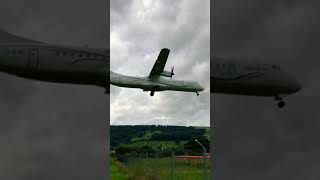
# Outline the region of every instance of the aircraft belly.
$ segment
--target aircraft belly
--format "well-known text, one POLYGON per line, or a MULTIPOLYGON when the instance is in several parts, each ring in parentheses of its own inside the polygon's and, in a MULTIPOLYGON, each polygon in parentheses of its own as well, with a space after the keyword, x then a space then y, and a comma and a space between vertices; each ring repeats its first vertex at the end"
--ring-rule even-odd
POLYGON ((183 86, 167 86, 167 90, 176 91, 192 92, 196 92, 195 91, 194 89, 183 86))
POLYGON ((159 91, 161 89, 157 88, 159 87, 157 83, 148 82, 144 82, 142 83, 141 83, 139 88, 146 90, 154 91, 153 90, 159 91))
POLYGON ((240 82, 234 82, 229 81, 227 82, 213 80, 212 82, 211 80, 211 88, 214 93, 231 94, 247 95, 258 96, 274 96, 277 94, 286 94, 286 93, 285 89, 279 89, 279 87, 274 85, 268 84, 260 84, 240 82))

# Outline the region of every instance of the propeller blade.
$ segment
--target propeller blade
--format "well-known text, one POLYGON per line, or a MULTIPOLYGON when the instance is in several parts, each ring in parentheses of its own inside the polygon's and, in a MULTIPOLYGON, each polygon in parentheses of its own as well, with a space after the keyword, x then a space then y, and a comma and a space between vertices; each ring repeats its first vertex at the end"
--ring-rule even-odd
POLYGON ((172 66, 171 69, 171 76, 175 75, 174 74, 174 66, 172 66))

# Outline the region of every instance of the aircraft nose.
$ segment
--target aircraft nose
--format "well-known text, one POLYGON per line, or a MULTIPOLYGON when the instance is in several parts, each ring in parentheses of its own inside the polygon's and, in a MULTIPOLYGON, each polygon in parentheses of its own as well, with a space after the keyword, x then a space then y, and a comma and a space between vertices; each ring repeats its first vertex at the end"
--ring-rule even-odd
POLYGON ((203 88, 200 84, 199 87, 199 91, 203 91, 204 90, 204 86, 203 88))
POLYGON ((288 86, 289 84, 288 89, 289 92, 290 90, 290 93, 295 93, 301 90, 302 88, 302 86, 299 81, 294 78, 290 76, 289 77, 289 78, 287 82, 289 83, 288 86))
POLYGON ((301 90, 302 89, 302 85, 300 84, 301 83, 296 80, 293 80, 292 87, 293 92, 297 92, 301 90))

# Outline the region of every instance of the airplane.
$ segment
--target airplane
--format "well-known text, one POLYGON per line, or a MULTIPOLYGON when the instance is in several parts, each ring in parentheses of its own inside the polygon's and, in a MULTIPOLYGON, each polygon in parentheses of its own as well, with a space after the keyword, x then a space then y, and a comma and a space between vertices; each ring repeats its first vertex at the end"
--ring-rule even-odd
POLYGON ((81 84, 94 85, 106 88, 107 93, 109 90, 109 81, 110 77, 109 68, 109 52, 107 49, 103 49, 83 47, 76 47, 56 45, 52 45, 42 42, 32 40, 14 35, 0 29, 0 71, 21 77, 36 80, 51 82, 62 83, 81 84))
POLYGON ((156 61, 149 75, 145 77, 138 77, 128 76, 120 74, 110 71, 110 84, 121 87, 132 88, 139 88, 145 91, 150 91, 150 96, 154 96, 155 91, 177 91, 192 92, 196 92, 197 96, 199 95, 199 92, 205 89, 197 82, 193 81, 189 81, 175 80, 167 78, 162 77, 168 77, 172 78, 174 74, 174 67, 172 67, 170 72, 164 70, 168 56, 169 56, 170 50, 164 47, 160 52, 156 61))
MULTIPOLYGON (((159 76, 173 77, 174 73, 172 68, 171 72, 163 71, 165 64, 155 65, 150 74, 152 80, 146 81, 147 77, 142 77, 138 78, 117 74, 109 70, 110 56, 110 50, 84 47, 73 47, 56 45, 52 45, 18 36, 9 33, 0 29, 0 71, 21 77, 36 80, 59 83, 64 83, 94 85, 105 88, 105 93, 109 93, 110 80, 122 86, 127 86, 125 82, 121 82, 122 78, 130 80, 130 82, 148 82, 144 89, 151 91, 150 95, 154 95, 154 91, 160 90, 164 90, 164 86, 150 86, 150 83, 154 85, 164 83, 167 89, 173 82, 178 84, 186 83, 183 81, 175 81, 169 79, 165 79, 159 76)), ((244 63, 243 61, 226 59, 227 58, 214 58, 211 64, 211 92, 216 93, 256 96, 273 96, 278 103, 279 108, 285 107, 285 103, 281 97, 298 92, 301 88, 300 83, 287 73, 279 66, 275 64, 244 63)), ((190 91, 199 91, 204 89, 198 83, 194 82, 185 82, 190 86, 190 91)), ((167 58, 169 51, 164 49, 164 54, 167 58)))
POLYGON ((301 89, 301 84, 283 69, 279 65, 273 64, 256 63, 245 61, 247 62, 240 61, 235 59, 221 58, 213 58, 213 63, 211 63, 211 89, 213 93, 230 94, 256 96, 274 97, 277 102, 278 100, 278 107, 282 109, 285 105, 285 102, 283 101, 283 97, 297 92, 301 89))

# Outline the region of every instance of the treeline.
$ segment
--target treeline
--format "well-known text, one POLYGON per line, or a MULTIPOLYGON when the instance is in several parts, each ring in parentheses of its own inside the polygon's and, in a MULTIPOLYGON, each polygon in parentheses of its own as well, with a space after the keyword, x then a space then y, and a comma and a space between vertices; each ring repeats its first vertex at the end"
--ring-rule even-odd
POLYGON ((204 146, 207 152, 210 153, 210 142, 206 133, 206 129, 197 127, 173 126, 142 125, 129 126, 131 125, 127 125, 125 126, 111 126, 110 131, 111 138, 110 140, 111 150, 115 156, 118 156, 118 160, 122 156, 129 156, 138 153, 154 155, 156 153, 160 156, 170 156, 173 151, 177 155, 199 155, 203 154, 203 147, 204 146), (199 145, 199 141, 203 145, 199 145))
POLYGON ((201 137, 205 135, 206 131, 204 128, 200 128, 180 126, 170 126, 148 125, 135 125, 133 126, 127 125, 123 126, 111 126, 110 129, 110 143, 111 147, 116 147, 121 144, 126 144, 131 143, 132 138, 137 138, 145 136, 147 132, 151 133, 152 134, 150 138, 147 140, 154 141, 173 141, 177 142, 182 141, 188 141, 196 137, 201 137), (152 132, 158 132, 153 134, 152 133, 152 132))
POLYGON ((170 156, 172 152, 173 151, 175 155, 202 155, 204 150, 203 147, 205 147, 207 153, 211 152, 210 151, 210 142, 207 138, 203 136, 204 137, 199 137, 195 139, 191 139, 188 141, 182 144, 171 145, 171 146, 159 144, 158 145, 142 144, 121 144, 118 146, 112 149, 113 153, 122 156, 129 155, 133 153, 152 154, 157 153, 159 157, 163 157, 170 156), (196 140, 202 144, 202 147, 198 142, 197 144, 196 140))

